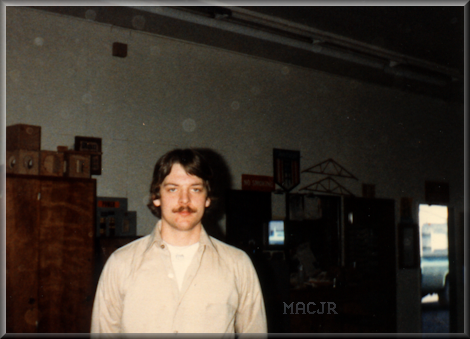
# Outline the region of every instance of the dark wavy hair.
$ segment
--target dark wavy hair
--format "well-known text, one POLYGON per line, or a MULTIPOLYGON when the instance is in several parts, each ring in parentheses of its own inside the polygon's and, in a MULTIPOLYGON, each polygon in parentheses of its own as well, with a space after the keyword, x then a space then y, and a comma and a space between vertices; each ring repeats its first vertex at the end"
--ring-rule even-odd
POLYGON ((157 162, 154 169, 152 182, 150 188, 150 197, 147 205, 153 214, 159 218, 161 218, 161 208, 154 205, 153 201, 160 198, 160 188, 163 181, 170 174, 173 164, 180 164, 188 174, 196 176, 203 180, 203 184, 206 189, 208 198, 212 197, 211 193, 210 182, 213 176, 213 171, 204 157, 197 151, 193 149, 175 149, 163 155, 157 162))

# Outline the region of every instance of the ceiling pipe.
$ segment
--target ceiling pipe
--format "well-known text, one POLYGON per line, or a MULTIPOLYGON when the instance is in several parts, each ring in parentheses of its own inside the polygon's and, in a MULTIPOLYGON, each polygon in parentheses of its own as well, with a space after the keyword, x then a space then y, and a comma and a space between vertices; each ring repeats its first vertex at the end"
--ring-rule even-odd
MULTIPOLYGON (((395 59, 389 59, 390 53, 386 58, 380 55, 366 56, 349 51, 342 51, 338 49, 325 46, 317 40, 332 42, 331 38, 332 34, 321 32, 321 37, 317 38, 320 34, 316 29, 314 35, 310 30, 307 35, 312 37, 311 43, 287 37, 239 24, 231 22, 230 19, 237 16, 241 13, 246 16, 238 18, 254 23, 266 25, 266 18, 253 21, 253 12, 250 12, 251 18, 247 18, 247 11, 239 8, 231 7, 227 7, 232 11, 232 15, 226 16, 222 19, 202 15, 180 9, 160 6, 128 6, 128 7, 180 20, 223 30, 284 45, 309 51, 330 57, 352 62, 361 65, 384 71, 385 73, 397 76, 420 81, 439 86, 445 86, 448 82, 440 78, 426 75, 416 72, 389 66, 392 61, 400 63, 405 57, 397 55, 395 59)), ((270 27, 293 34, 300 35, 297 27, 290 27, 288 30, 286 22, 291 26, 301 26, 278 18, 274 19, 279 22, 280 27, 270 23, 270 27)), ((403 63, 409 64, 410 57, 406 59, 403 63)), ((342 41, 346 41, 346 38, 341 37, 342 41)), ((269 17, 269 20, 273 21, 273 17, 269 17)), ((306 36, 305 29, 302 36, 306 36)), ((367 53, 372 53, 369 49, 367 53)))
POLYGON ((244 20, 256 23, 268 27, 288 32, 293 34, 304 35, 312 35, 315 39, 359 52, 390 60, 399 64, 404 64, 424 69, 451 77, 462 78, 462 76, 457 69, 452 68, 392 51, 376 46, 335 34, 319 30, 312 27, 283 19, 248 10, 243 8, 235 7, 223 7, 232 10, 232 17, 240 20, 244 20))

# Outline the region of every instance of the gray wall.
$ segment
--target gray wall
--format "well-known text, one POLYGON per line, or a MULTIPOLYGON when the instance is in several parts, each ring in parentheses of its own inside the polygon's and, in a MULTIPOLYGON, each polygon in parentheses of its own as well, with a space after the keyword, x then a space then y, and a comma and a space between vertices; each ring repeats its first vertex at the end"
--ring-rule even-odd
MULTIPOLYGON (((241 174, 273 175, 272 148, 301 150, 301 169, 312 166, 328 158, 332 158, 354 174, 360 180, 338 180, 349 190, 360 197, 362 183, 376 184, 376 197, 396 199, 398 209, 400 197, 412 197, 416 219, 419 203, 424 203, 424 180, 441 180, 449 182, 451 194, 450 206, 463 212, 464 196, 464 120, 463 105, 451 104, 430 97, 411 94, 306 69, 140 32, 20 7, 6 7, 7 103, 6 125, 25 123, 42 126, 42 150, 55 150, 58 145, 73 146, 75 136, 101 137, 103 141, 103 174, 96 177, 99 196, 128 197, 129 209, 137 211, 139 236, 150 232, 156 221, 146 206, 153 165, 160 155, 175 147, 199 147, 210 148, 222 156, 230 170, 234 189, 241 189, 241 174), (112 57, 112 44, 117 41, 128 44, 128 57, 122 58, 112 57)), ((415 270, 398 272, 398 332, 420 332, 419 272, 415 270)), ((302 173, 300 188, 316 181, 319 177, 302 173)), ((283 203, 276 197, 273 203, 273 214, 283 216, 283 203)), ((220 229, 224 231, 224 220, 220 220, 220 229)))

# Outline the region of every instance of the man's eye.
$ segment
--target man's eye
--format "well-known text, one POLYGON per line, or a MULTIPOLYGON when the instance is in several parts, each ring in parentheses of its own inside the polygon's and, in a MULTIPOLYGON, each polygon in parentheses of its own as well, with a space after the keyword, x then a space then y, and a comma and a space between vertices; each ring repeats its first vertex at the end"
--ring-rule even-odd
POLYGON ((171 192, 175 192, 176 190, 176 188, 169 188, 168 191, 171 192))

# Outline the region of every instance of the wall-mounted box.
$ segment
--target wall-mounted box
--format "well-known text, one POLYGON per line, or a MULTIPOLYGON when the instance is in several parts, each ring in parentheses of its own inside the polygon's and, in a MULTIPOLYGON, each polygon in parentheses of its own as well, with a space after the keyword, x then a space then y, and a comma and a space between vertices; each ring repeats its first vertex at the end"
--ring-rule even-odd
POLYGON ((41 147, 41 127, 32 125, 22 124, 15 124, 17 125, 6 126, 6 150, 11 151, 17 150, 40 151, 41 147))
POLYGON ((96 237, 112 237, 121 235, 123 227, 125 213, 127 213, 127 198, 109 197, 97 197, 96 220, 96 237))
POLYGON ((118 230, 122 229, 124 214, 123 210, 113 209, 97 209, 97 214, 96 237, 113 237, 117 236, 118 230))
POLYGON ((39 173, 39 151, 22 150, 6 151, 6 152, 6 172, 9 173, 21 174, 38 175, 39 173))
POLYGON ((136 224, 137 218, 136 211, 128 211, 124 213, 122 225, 116 229, 116 236, 135 236, 136 234, 136 224))
POLYGON ((125 58, 127 55, 127 44, 116 42, 114 42, 112 48, 112 55, 118 57, 125 58))
POLYGON ((120 210, 124 212, 127 211, 128 205, 128 203, 127 198, 117 197, 97 197, 97 207, 104 210, 108 209, 113 210, 120 210))

